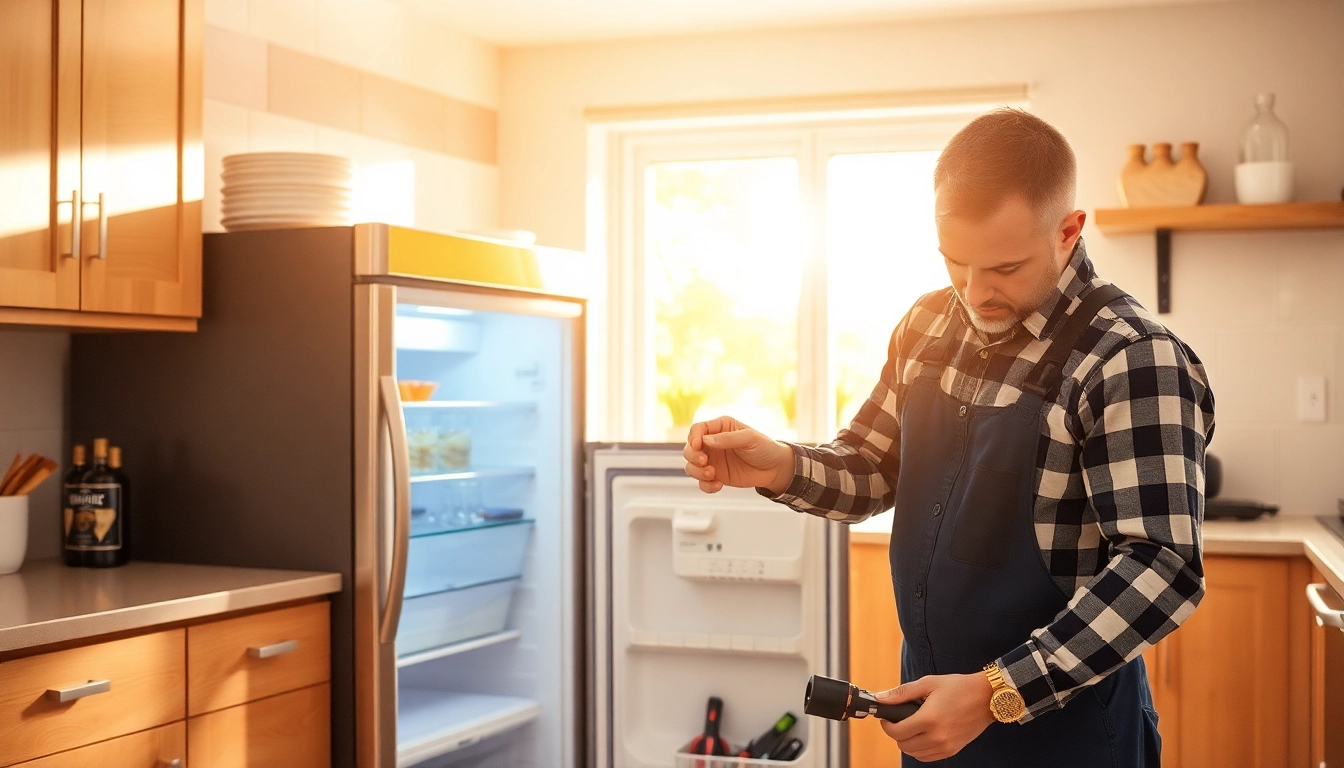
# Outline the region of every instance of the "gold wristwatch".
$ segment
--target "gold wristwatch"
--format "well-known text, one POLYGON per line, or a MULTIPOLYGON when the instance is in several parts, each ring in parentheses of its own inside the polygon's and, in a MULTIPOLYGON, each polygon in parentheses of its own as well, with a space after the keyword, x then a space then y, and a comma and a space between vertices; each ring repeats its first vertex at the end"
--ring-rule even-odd
POLYGON ((1025 702, 1020 693, 1006 683, 996 662, 991 662, 983 668, 992 687, 990 706, 991 713, 998 722, 1010 723, 1019 721, 1026 710, 1025 702))

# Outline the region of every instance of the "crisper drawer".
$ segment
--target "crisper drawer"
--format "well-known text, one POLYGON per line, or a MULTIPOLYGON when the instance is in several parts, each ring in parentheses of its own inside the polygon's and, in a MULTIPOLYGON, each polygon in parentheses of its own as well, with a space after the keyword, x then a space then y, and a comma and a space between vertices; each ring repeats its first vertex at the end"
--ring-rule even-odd
POLYGON ((455 529, 446 529, 413 536, 410 541, 405 592, 408 598, 483 584, 521 576, 528 540, 535 523, 531 520, 517 520, 455 529))
POLYGON ((502 631, 506 625, 512 596, 520 580, 510 579, 504 581, 405 599, 396 641, 396 653, 402 656, 502 631))
POLYGON ((0 767, 170 723, 185 717, 185 631, 178 629, 12 660, 0 664, 0 767))
POLYGON ((323 601, 189 627, 187 631, 189 714, 196 715, 326 681, 330 678, 329 603, 323 601))
POLYGON ((184 722, 177 722, 167 726, 122 737, 23 763, 15 768, 89 768, 95 766, 106 768, 184 768, 186 764, 186 726, 184 722))

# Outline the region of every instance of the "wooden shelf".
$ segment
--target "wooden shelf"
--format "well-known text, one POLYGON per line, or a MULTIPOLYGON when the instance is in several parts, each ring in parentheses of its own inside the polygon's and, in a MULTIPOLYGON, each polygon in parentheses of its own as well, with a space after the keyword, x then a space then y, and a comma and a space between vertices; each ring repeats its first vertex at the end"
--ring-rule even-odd
POLYGON ((1344 229, 1344 202, 1299 202, 1295 203, 1248 205, 1233 204, 1138 208, 1100 209, 1095 210, 1095 224, 1104 234, 1154 234, 1156 247, 1158 295, 1158 313, 1171 312, 1171 233, 1178 232, 1319 229, 1344 229))
POLYGON ((1126 234, 1153 233, 1162 229, 1173 231, 1223 231, 1313 229, 1344 229, 1344 202, 1296 202, 1279 204, 1245 205, 1233 204, 1146 208, 1128 208, 1096 209, 1095 221, 1101 232, 1108 234, 1126 234))

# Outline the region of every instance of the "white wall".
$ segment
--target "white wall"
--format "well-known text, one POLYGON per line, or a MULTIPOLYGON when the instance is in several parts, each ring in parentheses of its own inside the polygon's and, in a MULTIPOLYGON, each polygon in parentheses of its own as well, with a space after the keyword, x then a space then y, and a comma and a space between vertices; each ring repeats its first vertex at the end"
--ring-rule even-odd
POLYGON ((64 417, 67 388, 69 334, 49 331, 20 331, 0 330, 0 460, 7 470, 16 453, 27 455, 37 453, 58 460, 62 466, 31 495, 29 501, 29 528, 27 558, 33 559, 60 555, 61 518, 60 497, 61 476, 69 469, 69 459, 64 450, 64 417))
MULTIPOLYGON (((378 216, 378 220, 436 230, 495 228, 498 220, 499 174, 494 160, 494 117, 499 95, 499 52, 494 47, 450 29, 389 0, 206 0, 204 141, 206 166, 205 231, 223 231, 219 224, 220 168, 222 156, 248 151, 303 151, 342 154, 365 166, 406 161, 414 165, 414 182, 377 193, 384 206, 400 214, 378 216), (488 114, 488 159, 426 148, 425 142, 389 140, 388 131, 363 131, 358 124, 341 128, 313 119, 297 119, 275 100, 276 68, 267 64, 276 47, 303 54, 326 66, 309 67, 295 87, 307 90, 312 111, 327 112, 325 101, 346 100, 358 109, 361 85, 357 80, 350 89, 332 79, 344 73, 367 73, 400 86, 407 114, 422 105, 426 95, 447 97, 460 107, 488 114)), ((430 121, 448 122, 442 114, 432 114, 399 127, 409 134, 438 130, 430 121)))
MULTIPOLYGON (((1278 93, 1279 113, 1290 129, 1299 200, 1338 200, 1344 183, 1344 3, 1324 2, 1254 2, 929 21, 505 50, 503 55, 500 148, 502 226, 534 229, 545 244, 578 248, 585 246, 586 127, 581 112, 586 107, 844 93, 1026 82, 1032 86, 1031 109, 1068 135, 1080 160, 1079 205, 1086 210, 1118 205, 1114 183, 1128 143, 1197 140, 1211 177, 1207 202, 1233 202, 1232 170, 1242 129, 1254 114, 1253 99, 1260 90, 1278 93)), ((1344 491, 1344 241, 1344 232, 1177 235, 1174 239, 1174 312, 1165 318, 1207 363, 1216 395, 1218 424, 1212 451, 1225 459, 1226 494, 1279 502, 1291 514, 1329 514, 1344 491), (1295 377, 1315 373, 1330 377, 1329 424, 1311 426, 1294 421, 1295 377)), ((1153 240, 1140 236, 1104 236, 1092 229, 1086 237, 1100 272, 1155 307, 1153 240)))

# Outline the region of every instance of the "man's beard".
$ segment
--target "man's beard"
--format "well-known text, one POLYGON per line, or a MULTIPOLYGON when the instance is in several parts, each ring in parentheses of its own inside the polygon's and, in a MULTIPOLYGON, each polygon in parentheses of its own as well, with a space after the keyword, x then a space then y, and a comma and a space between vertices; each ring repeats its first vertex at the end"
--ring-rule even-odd
POLYGON ((1039 308, 1046 302, 1057 287, 1061 272, 1052 257, 1041 280, 1029 301, 1027 306, 1017 307, 1004 303, 992 302, 981 306, 985 309, 1001 308, 1009 310, 1012 316, 999 320, 992 320, 984 318, 966 301, 964 296, 954 286, 954 292, 974 327, 981 332, 991 336, 1006 333, 1039 308))

